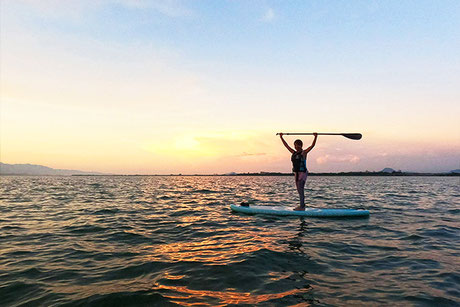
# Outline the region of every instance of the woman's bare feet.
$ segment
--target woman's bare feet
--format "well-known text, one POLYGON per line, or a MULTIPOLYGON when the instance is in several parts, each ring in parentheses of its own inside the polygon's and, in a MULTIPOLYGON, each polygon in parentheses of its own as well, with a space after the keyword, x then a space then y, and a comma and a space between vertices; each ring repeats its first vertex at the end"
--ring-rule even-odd
POLYGON ((301 207, 300 205, 298 206, 292 210, 296 211, 305 211, 305 207, 301 207))

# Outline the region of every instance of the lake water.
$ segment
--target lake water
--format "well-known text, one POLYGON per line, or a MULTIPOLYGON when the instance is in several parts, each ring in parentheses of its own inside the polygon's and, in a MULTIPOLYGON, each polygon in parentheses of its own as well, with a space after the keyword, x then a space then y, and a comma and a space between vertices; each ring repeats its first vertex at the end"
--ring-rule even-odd
POLYGON ((292 177, 211 177, 109 176, 105 177, 0 177, 0 306, 62 306, 149 306, 198 305, 205 306, 250 305, 275 306, 298 305, 326 306, 373 305, 460 306, 460 177, 312 177, 308 179, 306 201, 311 207, 368 209, 372 213, 368 219, 326 219, 314 218, 254 216, 231 212, 228 204, 251 200, 255 204, 297 206, 297 196, 292 177))

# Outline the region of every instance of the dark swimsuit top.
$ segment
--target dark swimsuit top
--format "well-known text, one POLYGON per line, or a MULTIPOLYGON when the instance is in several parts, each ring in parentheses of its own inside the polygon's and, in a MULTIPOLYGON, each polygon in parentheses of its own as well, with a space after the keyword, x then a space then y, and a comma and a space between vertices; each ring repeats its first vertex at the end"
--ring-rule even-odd
POLYGON ((306 164, 306 158, 302 153, 302 151, 298 152, 297 151, 292 154, 291 159, 293 166, 293 172, 305 172, 307 171, 306 164))

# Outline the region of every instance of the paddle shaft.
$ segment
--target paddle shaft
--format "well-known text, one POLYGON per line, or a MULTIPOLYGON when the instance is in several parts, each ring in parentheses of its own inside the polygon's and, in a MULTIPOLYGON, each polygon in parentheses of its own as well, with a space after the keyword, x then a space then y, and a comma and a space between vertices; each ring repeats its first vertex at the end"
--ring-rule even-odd
MULTIPOLYGON (((317 133, 317 135, 340 135, 350 139, 357 140, 361 139, 362 137, 363 136, 359 133, 317 133)), ((313 133, 281 133, 284 135, 313 135, 313 133)), ((279 133, 275 134, 277 135, 281 134, 279 133)))
MULTIPOLYGON (((353 134, 357 134, 355 133, 316 133, 319 135, 336 135, 353 134)), ((313 133, 281 133, 284 135, 313 135, 313 133)), ((281 134, 279 133, 275 134, 277 135, 281 134)))

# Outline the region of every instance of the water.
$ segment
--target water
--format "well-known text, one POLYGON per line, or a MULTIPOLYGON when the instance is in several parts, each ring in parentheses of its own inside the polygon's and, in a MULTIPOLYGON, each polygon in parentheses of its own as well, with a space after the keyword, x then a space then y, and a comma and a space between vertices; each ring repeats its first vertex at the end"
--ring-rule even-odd
POLYGON ((366 208, 372 212, 369 219, 329 219, 285 217, 251 216, 229 212, 229 204, 245 201, 270 205, 296 205, 296 192, 292 177, 103 177, 0 177, 0 306, 62 306, 147 306, 192 305, 209 306, 242 305, 282 306, 298 304, 302 306, 395 305, 460 306, 460 179, 449 177, 310 177, 307 183, 307 202, 315 207, 344 208, 366 208))

